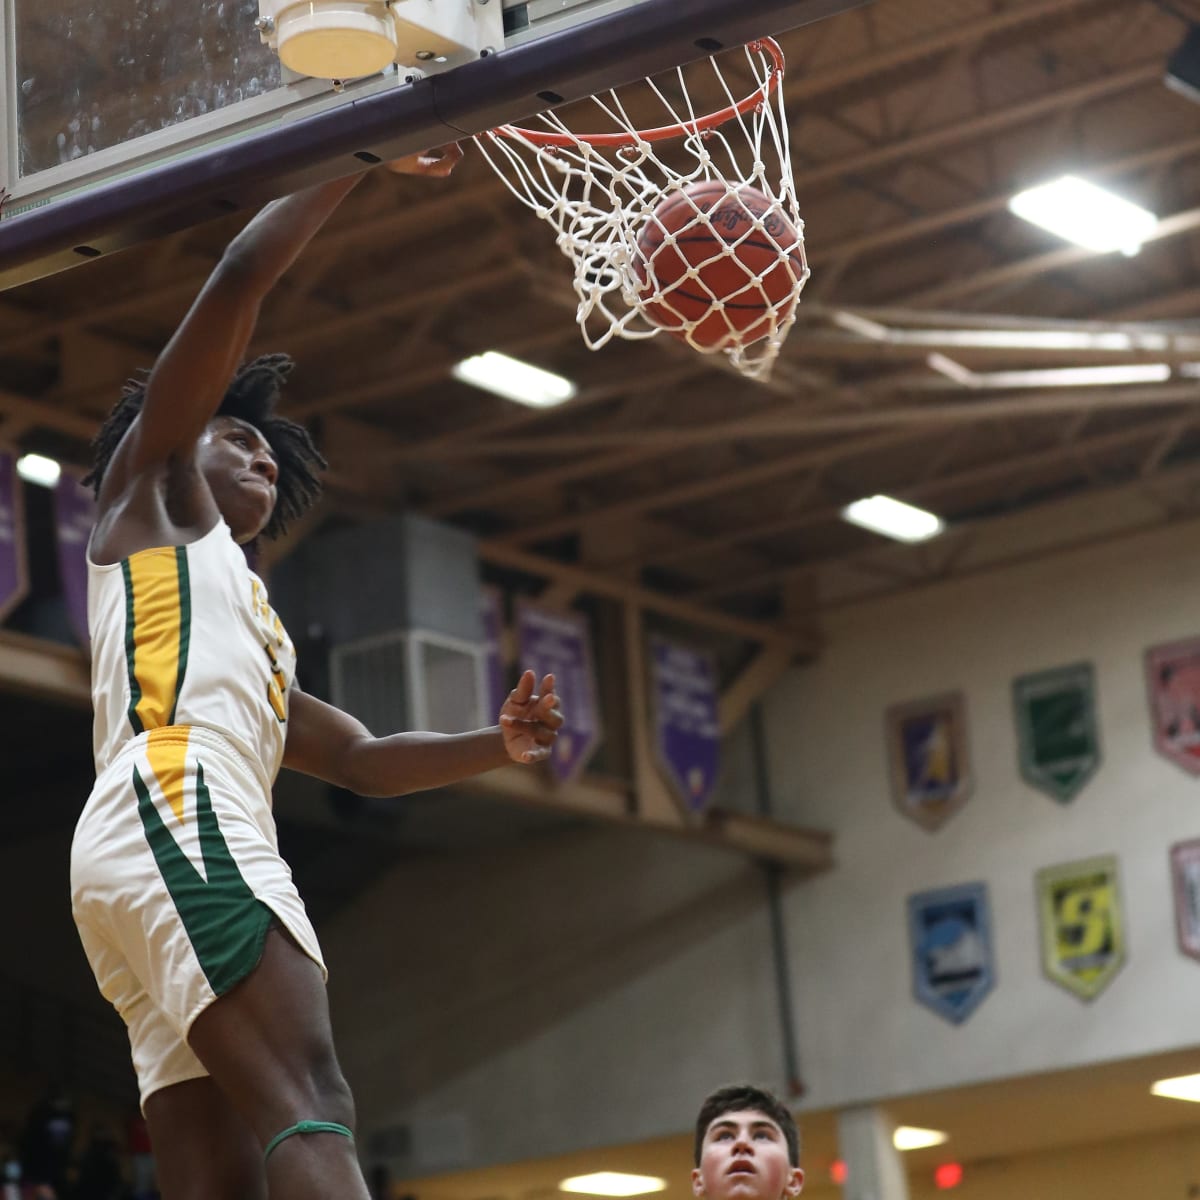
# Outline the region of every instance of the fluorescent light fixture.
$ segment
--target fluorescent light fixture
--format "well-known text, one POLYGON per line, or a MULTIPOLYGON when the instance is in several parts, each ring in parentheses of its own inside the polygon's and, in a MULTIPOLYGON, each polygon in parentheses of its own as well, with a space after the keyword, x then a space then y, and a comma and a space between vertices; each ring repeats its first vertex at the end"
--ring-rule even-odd
POLYGON ((45 487, 54 487, 60 478, 61 468, 58 462, 50 458, 29 452, 19 458, 16 465, 19 476, 25 481, 45 487))
POLYGON ((893 1145, 897 1150, 906 1151, 921 1149, 943 1144, 948 1141, 949 1135, 942 1131, 901 1125, 895 1128, 893 1132, 893 1145))
POLYGON ((1151 1089, 1152 1094, 1163 1097, 1195 1102, 1200 1102, 1200 1074, 1193 1074, 1184 1076, 1163 1079, 1152 1084, 1151 1089))
MULTIPOLYGON (((1119 364, 1083 367, 987 372, 975 372, 940 352, 927 355, 926 363, 933 370, 964 387, 1000 389, 1109 386, 1168 382, 1172 376, 1172 366, 1163 363, 1119 364)), ((1186 365, 1179 370, 1181 374, 1187 375, 1186 365)))
POLYGON ((626 1197, 643 1195, 664 1190, 668 1184, 664 1178, 609 1171, 602 1171, 564 1179, 557 1185, 560 1191, 607 1197, 626 1197))
POLYGON ((1075 244, 1100 253, 1119 250, 1128 255, 1135 255, 1157 227, 1158 219, 1155 214, 1090 182, 1071 175, 1065 175, 1059 179, 1027 189, 1012 197, 1008 206, 1011 212, 1075 244))
POLYGON ((576 387, 569 380, 496 351, 489 351, 461 361, 451 369, 454 377, 513 401, 537 408, 552 407, 570 400, 576 393, 576 387))
POLYGON ((841 511, 843 518, 851 523, 899 541, 914 543, 927 540, 940 534, 945 528, 944 522, 934 514, 886 495, 880 494, 853 502, 841 511))

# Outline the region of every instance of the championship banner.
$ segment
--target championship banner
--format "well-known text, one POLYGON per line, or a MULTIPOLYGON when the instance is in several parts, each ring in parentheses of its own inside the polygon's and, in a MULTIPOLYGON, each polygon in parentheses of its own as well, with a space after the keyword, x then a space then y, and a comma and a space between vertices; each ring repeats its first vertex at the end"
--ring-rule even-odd
POLYGON ((1191 638, 1150 648, 1145 654, 1146 672, 1154 745, 1161 754, 1191 774, 1200 774, 1200 638, 1191 638))
POLYGON ((90 645, 87 615, 87 545, 95 519, 95 503, 92 491, 80 484, 74 477, 64 471, 54 489, 54 514, 60 582, 70 624, 80 644, 86 648, 90 645))
POLYGON ((908 922, 913 965, 913 986, 916 999, 950 1022, 957 1024, 964 1022, 975 1010, 994 986, 995 978, 989 902, 985 883, 972 883, 914 894, 908 898, 908 922))
POLYGON ((716 668, 712 656, 652 634, 649 639, 651 684, 655 730, 654 746, 657 760, 674 794, 687 813, 694 815, 702 812, 708 805, 715 785, 720 755, 720 736, 716 668))
POLYGON ((22 485, 15 469, 15 458, 9 454, 0 452, 0 622, 27 596, 29 584, 28 577, 22 485))
POLYGON ((1200 960, 1200 840, 1192 840, 1174 845, 1170 851, 1170 858, 1178 942, 1183 953, 1200 960))
POLYGON ((1013 680, 1013 695, 1018 737, 1020 769, 1024 780, 1061 803, 1067 803, 1079 792, 1101 762, 1095 704, 1094 674, 1091 664, 1082 663, 1025 675, 1013 680))
POLYGON ((550 763, 557 777, 564 782, 576 778, 602 738, 589 626, 584 616, 538 608, 534 604, 522 603, 517 606, 516 623, 519 667, 535 671, 538 686, 543 675, 553 672, 565 719, 554 743, 550 763))
POLYGON ((972 787, 967 747, 965 700, 961 693, 952 693, 889 707, 885 717, 893 800, 899 810, 927 830, 935 830, 964 805, 972 787))
POLYGON ((484 642, 484 711, 488 722, 493 721, 507 697, 509 691, 503 653, 503 636, 504 628, 503 597, 498 588, 485 587, 481 590, 480 611, 484 642))
POLYGON ((1043 869, 1036 874, 1044 971, 1048 978, 1085 1000, 1095 997, 1107 986, 1125 960, 1125 942, 1118 887, 1117 859, 1112 855, 1043 869))

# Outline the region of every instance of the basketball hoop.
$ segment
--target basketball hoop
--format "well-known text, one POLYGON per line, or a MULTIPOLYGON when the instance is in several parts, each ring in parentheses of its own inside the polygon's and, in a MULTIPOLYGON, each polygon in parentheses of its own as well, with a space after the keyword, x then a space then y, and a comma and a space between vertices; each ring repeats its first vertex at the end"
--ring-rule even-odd
POLYGON ((794 321, 797 301, 808 275, 791 167, 787 124, 782 102, 783 54, 775 40, 763 39, 724 55, 701 60, 672 74, 593 96, 589 113, 602 115, 609 128, 577 134, 554 111, 538 115, 539 128, 504 125, 475 137, 476 145, 512 193, 555 229, 558 247, 573 262, 578 322, 587 346, 597 350, 616 337, 639 341, 667 331, 703 354, 724 354, 737 370, 753 378, 766 377, 794 321), (734 59, 752 77, 751 89, 739 100, 730 81, 734 59))

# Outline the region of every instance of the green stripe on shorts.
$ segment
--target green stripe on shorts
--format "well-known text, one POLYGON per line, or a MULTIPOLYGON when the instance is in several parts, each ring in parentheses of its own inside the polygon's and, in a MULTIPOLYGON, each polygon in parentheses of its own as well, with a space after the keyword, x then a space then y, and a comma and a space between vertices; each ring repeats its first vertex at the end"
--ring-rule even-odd
POLYGON ((193 866, 163 822, 136 767, 132 775, 147 841, 207 980, 217 995, 223 995, 249 974, 258 963, 273 912, 256 898, 242 877, 219 828, 201 765, 197 763, 196 777, 197 815, 200 842, 207 880, 193 866))

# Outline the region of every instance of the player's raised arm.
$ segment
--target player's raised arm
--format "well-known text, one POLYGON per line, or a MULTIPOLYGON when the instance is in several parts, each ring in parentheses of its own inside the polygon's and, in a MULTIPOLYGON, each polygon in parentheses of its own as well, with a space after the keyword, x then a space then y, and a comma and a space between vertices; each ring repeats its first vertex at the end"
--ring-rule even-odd
POLYGON ((216 411, 252 337, 262 301, 360 177, 356 176, 320 185, 268 204, 232 241, 148 376, 144 406, 114 461, 105 487, 120 491, 129 479, 172 458, 189 456, 199 436, 216 411))

